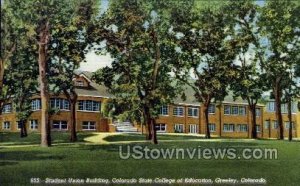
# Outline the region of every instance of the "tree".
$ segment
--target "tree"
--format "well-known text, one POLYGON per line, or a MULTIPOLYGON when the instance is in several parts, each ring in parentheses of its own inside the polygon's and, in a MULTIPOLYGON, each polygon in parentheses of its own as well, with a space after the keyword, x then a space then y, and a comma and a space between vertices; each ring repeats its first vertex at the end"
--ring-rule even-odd
POLYGON ((98 71, 93 75, 97 83, 105 84, 113 95, 118 98, 118 101, 125 102, 129 105, 128 111, 136 112, 141 111, 147 126, 148 133, 147 138, 157 145, 156 128, 156 119, 158 115, 159 108, 164 104, 171 102, 173 97, 175 97, 178 91, 178 83, 170 74, 172 67, 170 57, 173 51, 173 46, 169 39, 168 34, 170 27, 169 22, 170 16, 167 12, 172 5, 178 3, 178 1, 123 1, 111 1, 105 20, 106 29, 95 29, 93 35, 98 45, 105 40, 105 50, 110 53, 114 60, 111 67, 106 67, 98 71))
POLYGON ((70 115, 69 126, 71 134, 70 137, 70 141, 73 142, 77 141, 76 124, 76 104, 78 96, 75 90, 75 86, 73 80, 75 76, 75 70, 79 68, 80 63, 84 61, 85 57, 86 50, 89 44, 86 31, 93 17, 97 10, 95 7, 99 5, 94 1, 77 1, 72 5, 74 10, 74 14, 72 18, 66 17, 61 19, 60 23, 56 24, 56 31, 51 35, 54 39, 49 49, 50 54, 54 60, 51 61, 50 76, 50 83, 55 85, 53 89, 57 88, 56 92, 61 92, 65 95, 67 99, 70 104, 70 115))
POLYGON ((236 41, 235 47, 239 49, 239 52, 235 61, 237 66, 236 71, 236 78, 231 82, 231 87, 236 97, 240 96, 242 99, 247 100, 249 108, 251 112, 251 119, 252 127, 251 138, 257 138, 256 125, 256 106, 264 91, 268 90, 265 84, 265 77, 261 70, 260 63, 257 53, 258 53, 257 48, 254 46, 257 41, 255 36, 257 27, 255 21, 257 18, 257 12, 258 6, 252 1, 244 0, 246 1, 233 1, 227 8, 227 12, 231 11, 232 15, 231 19, 235 22, 235 29, 233 37, 236 41))
POLYGON ((259 34, 257 38, 257 45, 260 51, 259 53, 262 63, 261 65, 263 70, 266 75, 266 79, 271 84, 274 97, 275 97, 276 109, 276 116, 279 127, 278 134, 278 139, 284 139, 282 115, 281 107, 283 95, 283 90, 287 88, 288 84, 284 80, 286 77, 286 69, 290 68, 295 62, 294 57, 299 51, 298 47, 300 31, 299 28, 300 23, 299 16, 299 6, 296 6, 293 1, 267 1, 265 6, 262 7, 258 19, 259 34))
MULTIPOLYGON (((23 31, 30 40, 35 42, 34 48, 35 47, 38 54, 39 78, 41 102, 42 103, 41 114, 41 146, 46 147, 51 146, 51 140, 49 118, 49 83, 50 64, 57 59, 50 49, 55 48, 56 34, 66 28, 70 27, 69 31, 77 32, 77 28, 70 24, 78 12, 76 9, 77 1, 69 0, 70 1, 48 0, 37 1, 31 0, 25 1, 13 0, 6 3, 11 9, 17 11, 11 11, 15 20, 13 21, 22 26, 23 31)), ((64 52, 72 51, 77 49, 71 45, 70 48, 64 46, 64 52)), ((82 38, 72 38, 75 40, 79 40, 82 38)), ((89 12, 81 12, 85 14, 89 12)), ((76 20, 80 22, 82 20, 76 20)))
POLYGON ((16 44, 16 53, 13 57, 11 62, 7 69, 8 72, 5 73, 5 83, 10 86, 14 87, 11 92, 12 96, 13 105, 15 106, 16 116, 21 127, 20 134, 21 137, 27 137, 27 129, 26 124, 28 117, 32 114, 31 105, 31 98, 37 91, 38 84, 37 81, 37 74, 38 70, 35 64, 35 60, 36 60, 35 56, 34 51, 30 51, 30 47, 22 49, 19 49, 18 44, 16 44))
POLYGON ((172 15, 173 21, 173 25, 174 39, 177 40, 177 50, 176 55, 173 55, 175 61, 177 61, 176 69, 174 69, 177 78, 190 86, 194 89, 197 100, 202 103, 202 108, 205 125, 205 134, 206 138, 210 138, 208 109, 212 101, 222 101, 227 94, 227 90, 228 84, 231 80, 234 74, 232 62, 235 56, 236 52, 233 46, 232 40, 229 36, 232 30, 232 22, 227 17, 222 5, 218 10, 214 11, 209 8, 205 8, 199 11, 191 11, 193 6, 182 9, 180 12, 174 10, 172 15))

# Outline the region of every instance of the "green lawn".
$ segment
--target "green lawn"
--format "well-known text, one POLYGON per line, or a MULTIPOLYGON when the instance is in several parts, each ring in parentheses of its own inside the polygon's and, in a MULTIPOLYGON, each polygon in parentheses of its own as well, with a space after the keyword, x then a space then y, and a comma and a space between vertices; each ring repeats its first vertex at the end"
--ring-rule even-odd
MULTIPOLYGON (((0 133, 1 146, 0 151, 0 185, 30 185, 30 178, 38 178, 42 179, 49 178, 105 178, 109 179, 116 178, 154 178, 158 177, 163 178, 210 178, 214 180, 216 178, 265 178, 269 185, 299 185, 300 181, 300 143, 274 140, 257 140, 253 141, 225 140, 221 142, 199 141, 185 141, 183 137, 175 136, 165 136, 168 140, 173 139, 182 139, 181 143, 177 141, 171 142, 162 142, 156 146, 146 143, 135 143, 143 146, 163 148, 195 148, 199 147, 218 148, 223 148, 234 147, 240 150, 244 148, 278 148, 278 160, 220 160, 188 159, 190 158, 175 160, 177 159, 137 160, 133 159, 123 160, 119 158, 119 146, 122 144, 109 144, 104 145, 88 144, 76 144, 72 145, 60 143, 61 142, 67 142, 68 134, 64 133, 54 133, 55 140, 56 145, 50 148, 32 147, 23 147, 7 148, 13 143, 8 144, 6 140, 10 140, 16 144, 22 144, 21 140, 17 138, 17 134, 0 133)), ((39 139, 39 134, 31 134, 26 140, 26 144, 35 144, 39 139)), ((128 135, 124 138, 132 140, 139 140, 144 136, 134 135, 128 135)), ((80 133, 79 137, 82 142, 85 137, 93 135, 92 133, 80 133)), ((121 139, 115 136, 110 139, 121 139)), ((162 140, 163 136, 159 136, 162 140)), ((121 145, 125 148, 125 144, 121 145)))

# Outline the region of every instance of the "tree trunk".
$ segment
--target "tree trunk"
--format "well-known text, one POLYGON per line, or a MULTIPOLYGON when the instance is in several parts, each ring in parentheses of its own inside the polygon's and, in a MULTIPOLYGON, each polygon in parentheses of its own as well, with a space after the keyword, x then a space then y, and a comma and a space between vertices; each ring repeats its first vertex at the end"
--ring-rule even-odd
POLYGON ((147 126, 146 129, 147 127, 146 136, 146 140, 151 140, 152 138, 151 122, 150 115, 150 111, 148 107, 144 107, 145 118, 146 126, 147 126))
POLYGON ((290 98, 288 100, 288 112, 289 126, 289 141, 292 141, 292 133, 293 129, 292 122, 292 102, 290 98))
POLYGON ((256 121, 256 104, 250 104, 249 106, 251 114, 252 122, 251 138, 253 139, 257 139, 257 135, 256 124, 257 126, 256 121))
POLYGON ((4 62, 1 58, 0 60, 0 90, 2 94, 3 83, 4 81, 4 62))
POLYGON ((151 130, 152 136, 151 140, 153 144, 158 144, 156 130, 156 123, 155 119, 151 118, 151 123, 150 121, 151 126, 151 130))
POLYGON ((21 138, 29 136, 27 135, 26 120, 21 120, 19 121, 21 125, 20 136, 21 138))
POLYGON ((220 103, 219 107, 218 105, 219 113, 219 136, 222 137, 222 119, 221 121, 222 115, 221 111, 222 107, 222 104, 220 103))
POLYGON ((46 73, 47 64, 46 66, 47 60, 47 56, 46 58, 47 52, 47 47, 49 36, 49 24, 48 22, 41 26, 42 29, 39 34, 40 38, 38 53, 39 57, 38 56, 39 72, 40 93, 41 101, 41 146, 43 147, 47 147, 51 146, 51 139, 50 132, 49 117, 48 112, 49 108, 48 103, 49 105, 49 98, 48 85, 46 73))
POLYGON ((204 121, 206 127, 205 130, 205 138, 210 139, 211 137, 209 127, 209 119, 208 112, 209 102, 208 102, 204 104, 203 105, 204 121))
POLYGON ((72 89, 70 92, 70 94, 67 90, 63 90, 64 93, 66 97, 70 104, 70 119, 69 123, 70 133, 70 142, 76 142, 77 140, 76 122, 76 104, 78 96, 76 92, 72 89))
POLYGON ((279 86, 280 86, 279 84, 280 82, 276 80, 276 84, 275 86, 274 93, 276 105, 276 117, 278 124, 279 128, 278 133, 278 138, 279 140, 283 140, 284 139, 283 130, 282 111, 281 113, 281 91, 279 86))
POLYGON ((70 119, 71 131, 70 141, 72 142, 76 142, 77 140, 76 122, 76 109, 77 95, 74 95, 73 99, 70 100, 70 109, 71 115, 70 119))

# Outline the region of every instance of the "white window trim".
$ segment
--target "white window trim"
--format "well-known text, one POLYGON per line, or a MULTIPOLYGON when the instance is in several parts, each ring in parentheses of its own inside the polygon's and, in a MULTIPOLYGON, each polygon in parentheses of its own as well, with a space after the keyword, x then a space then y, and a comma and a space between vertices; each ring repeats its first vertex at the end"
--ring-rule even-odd
POLYGON ((33 120, 35 119, 29 121, 31 122, 29 123, 30 127, 29 125, 30 130, 34 130, 34 131, 38 130, 38 125, 38 120, 33 120), (37 121, 37 122, 34 123, 34 125, 32 125, 32 121, 37 121), (32 128, 32 126, 37 126, 37 128, 32 128))
POLYGON ((191 134, 198 134, 198 125, 196 124, 189 124, 189 129, 188 133, 191 134), (196 130, 196 132, 190 132, 191 126, 195 126, 196 130))
POLYGON ((187 116, 191 118, 199 118, 199 108, 193 107, 188 107, 188 109, 187 116), (189 109, 192 109, 192 115, 194 112, 194 110, 197 110, 197 116, 191 115, 193 116, 189 116, 189 109))
POLYGON ((223 132, 229 132, 227 133, 231 132, 235 132, 234 128, 235 128, 234 124, 223 124, 223 132), (228 125, 229 126, 233 125, 233 130, 224 130, 224 125, 228 125))
POLYGON ((67 128, 66 129, 62 129, 61 124, 62 126, 62 122, 65 120, 55 120, 56 121, 60 122, 59 123, 59 129, 53 128, 54 122, 54 120, 52 122, 52 128, 51 129, 55 131, 67 131, 68 129, 68 123, 66 120, 67 124, 66 122, 67 128))
POLYGON ((216 111, 216 105, 214 104, 210 104, 207 109, 208 114, 211 115, 215 115, 216 111), (214 112, 209 112, 209 108, 210 106, 214 106, 214 112))
POLYGON ((161 109, 164 107, 167 107, 167 112, 168 114, 166 115, 161 113, 158 115, 163 116, 169 116, 169 109, 169 105, 165 106, 162 106, 161 109))
POLYGON ((233 105, 235 106, 231 106, 231 115, 238 116, 239 114, 239 106, 233 105), (235 108, 237 108, 237 113, 235 115, 233 112, 233 108, 237 107, 235 108))
POLYGON ((231 115, 231 106, 229 105, 224 105, 224 107, 223 114, 226 115, 231 115), (229 114, 227 113, 225 113, 225 107, 228 106, 229 108, 229 114))
POLYGON ((96 131, 96 122, 94 121, 83 121, 82 124, 82 130, 85 131, 96 131), (84 122, 87 122, 88 123, 88 127, 89 129, 83 129, 84 122), (90 129, 91 124, 92 123, 94 123, 95 128, 94 129, 90 129))
POLYGON ((183 124, 178 123, 174 124, 174 132, 176 133, 175 129, 177 125, 178 126, 181 126, 182 128, 182 132, 177 132, 180 133, 184 133, 184 124, 183 124))
POLYGON ((216 132, 216 124, 214 123, 209 123, 209 125, 214 125, 214 130, 210 130, 210 127, 209 130, 211 132, 216 132))
MULTIPOLYGON (((161 133, 165 133, 167 130, 167 124, 163 123, 160 123, 156 125, 165 125, 165 130, 164 131, 160 130, 156 130, 156 132, 161 133)), ((160 126, 160 128, 161 128, 161 127, 160 126)))
POLYGON ((11 130, 11 122, 9 121, 4 121, 2 127, 3 130, 11 130), (6 128, 4 127, 6 122, 7 123, 9 124, 9 128, 6 128))
POLYGON ((173 108, 173 116, 180 117, 184 117, 185 113, 184 111, 184 107, 180 106, 176 106, 174 107, 173 108), (176 108, 182 108, 183 112, 182 111, 182 115, 175 115, 174 112, 175 107, 176 108))

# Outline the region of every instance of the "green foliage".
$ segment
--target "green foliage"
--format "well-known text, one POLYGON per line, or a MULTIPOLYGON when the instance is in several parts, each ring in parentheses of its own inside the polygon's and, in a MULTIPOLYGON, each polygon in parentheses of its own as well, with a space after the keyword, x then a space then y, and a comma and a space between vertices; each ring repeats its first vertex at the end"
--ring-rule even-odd
POLYGON ((169 22, 171 18, 169 13, 170 7, 174 7, 179 2, 165 1, 112 1, 105 18, 105 29, 94 29, 95 35, 102 36, 95 39, 98 43, 105 40, 105 51, 109 52, 114 60, 111 67, 106 67, 97 71, 93 77, 97 82, 106 85, 111 93, 115 95, 116 101, 119 105, 127 105, 125 115, 129 116, 136 115, 142 116, 143 108, 149 106, 152 117, 155 117, 161 105, 171 102, 177 94, 179 88, 179 84, 170 74, 173 68, 170 58, 174 50, 174 45, 170 39, 168 33, 171 26, 169 22))
MULTIPOLYGON (((209 8, 204 8, 199 11, 194 11, 194 4, 190 4, 183 7, 179 13, 175 10, 172 11, 173 33, 173 39, 176 41, 178 50, 173 55, 174 61, 176 61, 176 67, 175 71, 177 78, 191 86, 195 91, 196 98, 201 102, 209 102, 213 99, 218 100, 222 100, 227 93, 226 89, 228 84, 234 75, 235 71, 234 71, 231 63, 235 56, 236 52, 233 41, 230 35, 233 27, 228 15, 228 12, 220 11, 213 11, 209 8), (182 34, 182 38, 178 36, 182 34)), ((220 10, 224 10, 224 6, 220 6, 220 10)))

